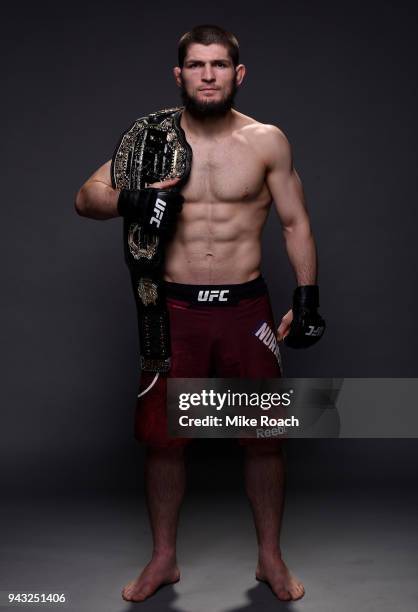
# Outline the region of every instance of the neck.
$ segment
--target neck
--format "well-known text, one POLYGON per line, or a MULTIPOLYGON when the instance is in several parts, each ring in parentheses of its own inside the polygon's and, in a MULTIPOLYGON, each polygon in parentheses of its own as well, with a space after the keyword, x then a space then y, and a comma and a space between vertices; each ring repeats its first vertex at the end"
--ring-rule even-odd
POLYGON ((229 133, 235 118, 236 111, 232 109, 228 111, 223 115, 219 117, 207 117, 197 118, 185 109, 182 114, 181 121, 181 125, 185 131, 200 137, 209 137, 220 136, 223 134, 229 133))

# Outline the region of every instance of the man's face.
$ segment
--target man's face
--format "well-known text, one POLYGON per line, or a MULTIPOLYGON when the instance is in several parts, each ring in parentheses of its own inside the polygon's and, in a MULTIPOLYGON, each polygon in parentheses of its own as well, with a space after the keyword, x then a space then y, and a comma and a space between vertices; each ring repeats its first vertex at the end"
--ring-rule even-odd
POLYGON ((204 45, 195 43, 189 46, 182 69, 175 67, 175 75, 177 83, 181 89, 182 98, 185 106, 192 114, 198 117, 222 116, 229 111, 233 104, 236 91, 244 76, 245 68, 241 65, 234 67, 227 48, 219 44, 204 45))

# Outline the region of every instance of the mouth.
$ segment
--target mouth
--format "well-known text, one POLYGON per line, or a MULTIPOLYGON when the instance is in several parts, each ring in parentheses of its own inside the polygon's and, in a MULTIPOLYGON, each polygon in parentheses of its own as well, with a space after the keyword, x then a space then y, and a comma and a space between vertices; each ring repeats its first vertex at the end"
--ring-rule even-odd
POLYGON ((216 88, 203 88, 199 89, 199 91, 217 91, 220 89, 216 88))

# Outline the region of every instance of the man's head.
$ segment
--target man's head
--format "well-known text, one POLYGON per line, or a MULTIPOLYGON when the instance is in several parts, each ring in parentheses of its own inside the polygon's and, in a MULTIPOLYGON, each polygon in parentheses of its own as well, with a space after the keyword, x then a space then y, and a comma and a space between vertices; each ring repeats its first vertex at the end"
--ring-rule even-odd
POLYGON ((179 66, 173 69, 176 81, 181 90, 182 99, 187 110, 193 115, 199 118, 224 116, 232 107, 235 94, 245 75, 245 67, 239 63, 239 49, 238 42, 234 35, 217 26, 209 25, 195 27, 181 37, 178 47, 178 54, 179 66))

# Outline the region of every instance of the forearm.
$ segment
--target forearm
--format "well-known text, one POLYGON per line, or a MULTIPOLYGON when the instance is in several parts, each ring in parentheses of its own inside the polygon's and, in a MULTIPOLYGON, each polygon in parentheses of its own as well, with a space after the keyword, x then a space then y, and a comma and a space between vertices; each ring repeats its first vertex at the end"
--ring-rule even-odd
POLYGON ((78 191, 76 198, 75 207, 78 214, 82 216, 98 220, 103 220, 118 217, 119 213, 117 208, 117 204, 119 196, 119 191, 99 181, 92 181, 87 183, 78 191))
POLYGON ((308 222, 283 228, 286 249, 290 262, 294 270, 298 286, 305 285, 313 285, 317 284, 317 255, 315 241, 308 222))

